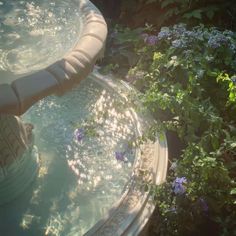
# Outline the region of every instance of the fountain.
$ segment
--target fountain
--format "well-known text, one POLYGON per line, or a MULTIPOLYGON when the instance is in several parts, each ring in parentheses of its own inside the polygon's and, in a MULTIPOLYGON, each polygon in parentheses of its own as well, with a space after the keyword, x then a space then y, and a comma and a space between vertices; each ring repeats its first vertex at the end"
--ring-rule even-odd
POLYGON ((167 149, 164 135, 159 135, 155 142, 148 142, 139 147, 131 146, 152 121, 148 114, 140 115, 134 108, 129 96, 134 90, 124 83, 109 77, 101 76, 96 70, 92 73, 97 59, 102 56, 107 32, 106 24, 100 12, 88 0, 58 1, 35 0, 33 1, 23 0, 21 1, 0 1, 1 22, 0 27, 0 148, 0 231, 7 235, 114 235, 137 234, 142 230, 154 208, 150 195, 139 187, 141 181, 152 181, 158 184, 164 181, 167 167, 167 149))

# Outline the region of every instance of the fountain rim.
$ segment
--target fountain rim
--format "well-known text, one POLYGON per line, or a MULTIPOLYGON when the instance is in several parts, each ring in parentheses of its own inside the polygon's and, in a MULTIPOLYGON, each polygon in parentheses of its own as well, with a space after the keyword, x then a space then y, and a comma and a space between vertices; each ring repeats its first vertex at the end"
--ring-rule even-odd
POLYGON ((107 25, 100 11, 88 0, 80 0, 78 3, 78 7, 81 12, 82 24, 82 30, 74 47, 64 55, 64 57, 58 60, 49 66, 33 73, 19 78, 15 80, 10 84, 0 84, 0 114, 22 115, 35 103, 43 98, 53 94, 62 95, 67 91, 74 87, 92 71, 97 59, 103 55, 107 34, 107 25))

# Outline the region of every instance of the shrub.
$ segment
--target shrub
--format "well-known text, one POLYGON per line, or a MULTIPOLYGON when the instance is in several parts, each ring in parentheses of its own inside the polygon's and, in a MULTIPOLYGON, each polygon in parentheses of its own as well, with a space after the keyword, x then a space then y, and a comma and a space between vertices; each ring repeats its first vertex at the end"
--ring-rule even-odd
POLYGON ((161 235, 203 235, 209 225, 217 229, 215 235, 236 235, 234 219, 236 215, 235 194, 235 176, 236 170, 235 166, 236 142, 235 136, 236 114, 236 86, 235 82, 236 66, 236 34, 230 31, 220 31, 216 28, 207 29, 202 25, 189 30, 181 23, 170 28, 164 27, 157 35, 156 44, 147 44, 136 52, 142 51, 142 59, 134 71, 141 70, 146 72, 144 76, 138 83, 143 85, 142 91, 144 92, 142 96, 143 103, 151 110, 156 119, 161 119, 166 129, 176 132, 185 145, 181 156, 177 158, 175 170, 170 170, 167 183, 160 187, 156 187, 153 192, 156 197, 161 217, 160 229, 161 235), (181 191, 176 191, 176 184, 181 191), (185 181, 177 183, 181 178, 185 181))
MULTIPOLYGON (((137 60, 133 65, 128 74, 128 78, 142 92, 141 99, 143 103, 152 113, 155 118, 162 122, 162 126, 168 131, 174 132, 183 143, 184 147, 180 156, 170 156, 171 160, 174 164, 169 171, 167 182, 160 187, 152 186, 152 192, 155 197, 160 215, 159 226, 159 234, 164 236, 168 235, 209 235, 207 229, 212 228, 215 235, 236 235, 236 203, 235 199, 236 189, 235 179, 236 173, 236 82, 236 34, 228 30, 222 31, 216 28, 207 28, 202 25, 189 29, 183 24, 179 24, 172 27, 163 27, 159 33, 149 29, 135 38, 135 46, 129 49, 137 60)), ((118 43, 120 35, 127 35, 127 28, 123 33, 121 28, 115 40, 118 43)), ((125 40, 119 47, 128 44, 125 40)), ((160 129, 154 126, 152 130, 160 129)), ((134 34, 130 34, 132 40, 134 34)))

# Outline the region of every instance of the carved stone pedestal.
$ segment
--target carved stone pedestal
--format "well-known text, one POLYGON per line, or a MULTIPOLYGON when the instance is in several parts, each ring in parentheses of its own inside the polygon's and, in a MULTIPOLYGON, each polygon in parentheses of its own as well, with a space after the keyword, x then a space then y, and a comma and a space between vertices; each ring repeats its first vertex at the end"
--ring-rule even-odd
POLYGON ((29 124, 23 124, 19 117, 11 115, 0 115, 0 205, 10 201, 17 197, 21 193, 26 189, 33 180, 37 173, 39 164, 37 148, 33 144, 33 137, 32 133, 33 125, 29 124))

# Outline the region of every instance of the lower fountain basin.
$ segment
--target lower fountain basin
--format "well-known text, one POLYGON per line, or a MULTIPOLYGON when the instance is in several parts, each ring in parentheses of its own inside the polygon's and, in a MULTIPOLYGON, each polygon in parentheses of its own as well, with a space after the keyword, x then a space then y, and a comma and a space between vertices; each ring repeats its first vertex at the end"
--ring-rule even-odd
POLYGON ((148 141, 140 146, 133 146, 138 137, 145 131, 152 121, 148 114, 141 115, 137 112, 130 96, 134 91, 126 84, 120 81, 104 77, 95 73, 82 82, 80 87, 73 90, 63 97, 50 97, 40 101, 22 116, 23 120, 34 124, 35 144, 38 148, 40 153, 40 166, 36 180, 27 191, 10 204, 0 206, 0 233, 4 231, 4 235, 58 235, 62 236, 83 235, 137 235, 142 229, 154 208, 149 194, 140 188, 140 183, 150 180, 158 184, 164 182, 167 166, 167 147, 164 135, 160 135, 155 142, 148 141))

